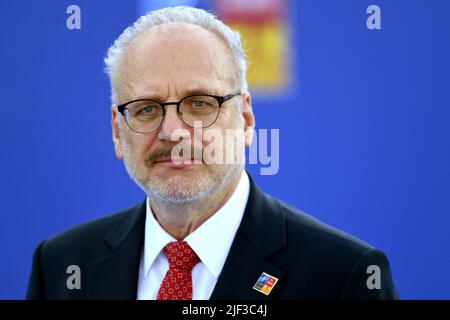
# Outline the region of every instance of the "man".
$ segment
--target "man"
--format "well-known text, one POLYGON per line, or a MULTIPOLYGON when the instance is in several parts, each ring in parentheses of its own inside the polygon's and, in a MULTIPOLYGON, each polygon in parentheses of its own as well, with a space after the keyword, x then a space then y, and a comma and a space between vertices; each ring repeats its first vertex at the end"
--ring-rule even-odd
MULTIPOLYGON (((245 78, 246 60, 239 35, 207 12, 189 7, 176 7, 159 10, 142 17, 132 26, 125 30, 110 49, 105 60, 112 87, 112 122, 113 140, 117 157, 123 160, 128 173, 148 196, 144 202, 116 214, 82 225, 42 242, 35 251, 27 299, 260 299, 397 299, 387 259, 382 252, 351 236, 330 227, 262 192, 244 169, 244 145, 231 155, 224 139, 214 139, 214 147, 210 153, 205 152, 212 144, 211 131, 226 138, 225 130, 241 131, 246 147, 251 144, 255 120, 245 78)), ((232 142, 237 142, 237 135, 232 135, 232 142)))

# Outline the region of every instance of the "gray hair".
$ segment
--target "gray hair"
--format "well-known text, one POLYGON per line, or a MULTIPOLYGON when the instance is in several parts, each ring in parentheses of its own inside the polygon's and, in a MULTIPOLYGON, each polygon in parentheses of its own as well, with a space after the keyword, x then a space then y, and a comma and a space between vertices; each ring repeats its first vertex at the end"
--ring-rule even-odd
POLYGON ((243 92, 247 91, 248 87, 246 79, 247 63, 247 58, 242 43, 240 34, 226 25, 213 14, 201 9, 184 6, 179 6, 175 7, 169 7, 158 10, 152 11, 141 17, 132 25, 125 29, 121 35, 115 40, 114 44, 110 47, 104 60, 106 66, 105 70, 109 77, 111 84, 111 99, 113 103, 118 103, 118 97, 117 95, 119 66, 126 50, 132 41, 142 33, 155 26, 171 23, 184 23, 196 25, 204 28, 214 33, 223 39, 230 50, 236 70, 235 71, 239 88, 243 92))

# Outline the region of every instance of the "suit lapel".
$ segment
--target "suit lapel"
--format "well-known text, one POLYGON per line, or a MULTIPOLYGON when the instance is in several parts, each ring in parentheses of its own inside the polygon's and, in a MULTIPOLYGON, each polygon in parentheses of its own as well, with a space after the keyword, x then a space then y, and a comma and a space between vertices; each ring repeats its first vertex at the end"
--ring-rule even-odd
POLYGON ((267 300, 276 297, 279 288, 283 286, 283 281, 284 271, 274 265, 270 261, 270 256, 281 249, 286 245, 285 224, 285 218, 280 205, 260 190, 249 174, 250 182, 250 194, 241 224, 237 232, 223 269, 213 292, 210 300, 234 299, 267 300), (263 272, 279 279, 268 296, 252 288, 263 272))
POLYGON ((116 225, 108 234, 105 239, 105 245, 109 248, 110 254, 99 258, 89 264, 87 277, 88 281, 88 293, 89 299, 136 299, 138 279, 139 266, 144 239, 145 221, 146 206, 145 201, 131 209, 121 222, 116 225))

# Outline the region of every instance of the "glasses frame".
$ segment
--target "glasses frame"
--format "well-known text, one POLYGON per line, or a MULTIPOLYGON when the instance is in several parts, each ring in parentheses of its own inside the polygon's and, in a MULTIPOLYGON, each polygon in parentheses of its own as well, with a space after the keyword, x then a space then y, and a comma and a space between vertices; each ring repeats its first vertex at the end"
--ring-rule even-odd
POLYGON ((163 123, 165 118, 166 112, 166 106, 172 105, 176 105, 177 114, 180 120, 186 125, 192 128, 196 128, 195 127, 185 122, 182 117, 180 113, 180 106, 184 100, 194 97, 199 96, 205 96, 213 98, 217 100, 219 110, 216 117, 212 123, 206 126, 201 127, 206 128, 214 124, 217 120, 219 116, 221 106, 227 101, 231 100, 232 98, 242 94, 239 92, 224 96, 220 96, 205 94, 198 94, 190 95, 177 102, 170 102, 162 103, 159 101, 151 99, 140 99, 132 100, 117 106, 119 113, 122 114, 127 125, 131 130, 135 132, 144 134, 153 132, 159 129, 163 123), (125 111, 128 105, 135 102, 139 102, 140 101, 147 101, 151 102, 156 103, 162 107, 163 112, 161 121, 159 125, 154 129, 150 131, 142 132, 132 128, 129 124, 125 116, 125 111))

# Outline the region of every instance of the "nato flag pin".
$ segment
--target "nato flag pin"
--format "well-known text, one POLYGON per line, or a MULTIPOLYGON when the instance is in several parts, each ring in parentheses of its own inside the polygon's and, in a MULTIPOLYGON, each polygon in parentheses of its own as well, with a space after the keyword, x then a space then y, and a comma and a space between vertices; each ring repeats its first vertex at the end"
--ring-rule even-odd
POLYGON ((253 288, 257 291, 266 295, 269 295, 272 290, 277 282, 278 282, 278 278, 275 277, 264 272, 263 272, 259 278, 258 279, 253 288))

